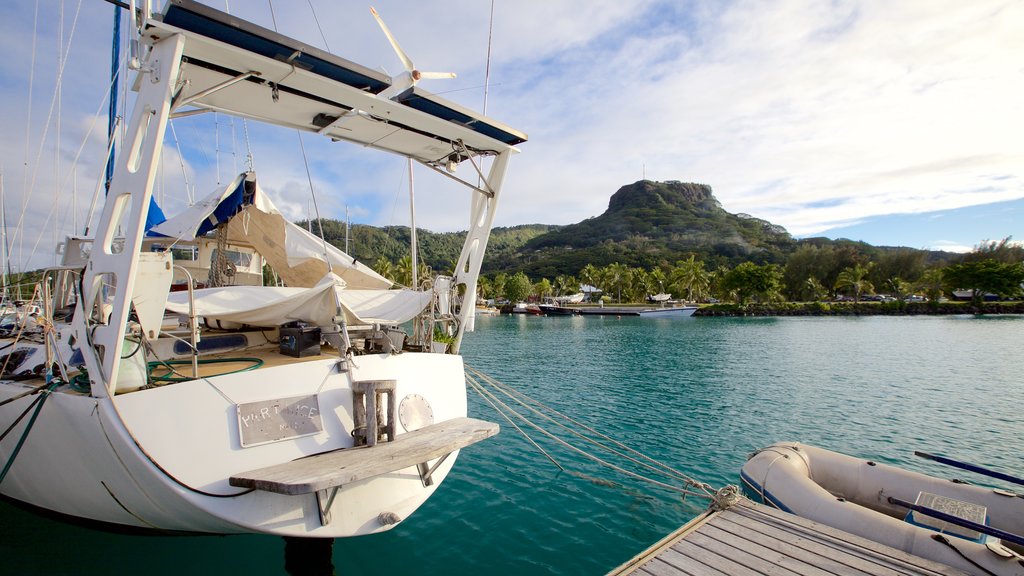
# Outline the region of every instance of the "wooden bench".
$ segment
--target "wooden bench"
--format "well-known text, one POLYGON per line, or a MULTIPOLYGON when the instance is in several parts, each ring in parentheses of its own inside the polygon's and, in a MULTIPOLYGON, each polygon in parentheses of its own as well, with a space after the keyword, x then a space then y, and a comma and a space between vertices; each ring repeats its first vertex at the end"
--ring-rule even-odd
POLYGON ((324 491, 361 480, 418 465, 425 484, 429 484, 429 476, 433 469, 426 470, 425 463, 431 460, 444 457, 457 450, 497 434, 499 430, 498 424, 466 417, 452 419, 399 435, 393 441, 323 453, 280 464, 233 475, 229 480, 230 485, 290 495, 298 495, 324 491))

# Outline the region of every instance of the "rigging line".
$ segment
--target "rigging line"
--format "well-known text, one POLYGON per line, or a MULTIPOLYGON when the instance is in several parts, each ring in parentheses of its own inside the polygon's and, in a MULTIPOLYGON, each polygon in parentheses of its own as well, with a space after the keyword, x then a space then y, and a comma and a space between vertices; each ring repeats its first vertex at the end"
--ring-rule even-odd
POLYGON ((23 433, 11 454, 0 475, 0 482, 1 484, 13 465, 16 458, 24 445, 29 433, 33 428, 37 418, 46 400, 61 382, 55 381, 32 402, 37 404, 35 409, 23 433))
MULTIPOLYGON (((42 153, 42 148, 48 134, 50 125, 58 99, 59 87, 62 81, 74 35, 77 28, 77 22, 81 6, 81 0, 79 0, 78 7, 76 10, 68 40, 67 47, 60 62, 56 82, 58 86, 54 91, 49 110, 38 152, 36 158, 36 163, 33 169, 32 184, 32 188, 34 188, 35 180, 38 170, 42 153)), ((24 203, 27 204, 28 197, 24 197, 24 203)))
POLYGON ((325 47, 327 52, 331 52, 326 38, 317 16, 315 8, 313 7, 312 0, 307 0, 313 16, 314 20, 319 31, 325 47))
POLYGON ((188 202, 188 206, 192 206, 195 202, 194 197, 194 191, 192 186, 190 185, 185 164, 184 163, 179 140, 175 131, 173 120, 168 120, 168 126, 170 127, 171 133, 177 152, 179 163, 185 185, 188 202))
POLYGON ((566 469, 560 465, 550 454, 541 447, 520 427, 503 411, 492 401, 488 394, 483 390, 481 385, 470 375, 467 380, 472 388, 499 414, 557 467, 562 471, 566 469))
MULTIPOLYGON (((32 120, 32 110, 34 79, 34 73, 36 54, 38 31, 39 0, 36 0, 33 27, 32 54, 30 62, 28 94, 26 120, 25 153, 23 172, 23 182, 22 191, 26 198, 23 198, 23 212, 27 201, 27 192, 29 184, 29 167, 32 120)), ((8 252, 8 260, 11 258, 8 252)))
POLYGON ((704 486, 705 484, 694 479, 609 437, 561 413, 503 385, 491 378, 468 366, 467 369, 484 379, 496 389, 536 414, 576 436, 605 450, 643 467, 661 474, 665 474, 676 478, 694 486, 704 486), (649 462, 649 463, 642 462, 628 455, 622 453, 568 427, 529 405, 523 400, 515 396, 520 396, 547 410, 557 414, 571 423, 584 429, 649 462))
POLYGON ((601 465, 635 479, 647 482, 671 491, 703 498, 712 498, 712 488, 706 484, 698 484, 694 487, 702 488, 703 492, 698 492, 682 487, 676 486, 659 481, 625 469, 579 448, 556 436, 523 416, 499 400, 496 401, 518 417, 524 422, 557 443, 570 450, 601 465))
POLYGON ((484 94, 482 114, 486 115, 487 109, 489 85, 490 81, 490 73, 491 55, 493 31, 494 12, 495 0, 491 0, 488 34, 485 74, 484 94))
MULTIPOLYGON (((62 128, 62 113, 63 83, 58 76, 55 85, 56 112, 55 125, 55 138, 53 172, 57 177, 54 182, 53 197, 55 206, 58 202, 60 188, 57 182, 61 170, 60 159, 62 128)), ((59 4, 58 32, 57 36, 58 70, 62 68, 63 64, 61 53, 63 46, 64 20, 64 0, 61 0, 59 4)), ((57 231, 60 226, 53 226, 53 245, 57 244, 57 231)), ((56 250, 51 256, 53 265, 56 265, 56 250)))
POLYGON ((326 242, 322 226, 322 220, 319 211, 310 171, 307 156, 305 151, 301 132, 296 130, 303 158, 307 179, 309 183, 312 201, 318 224, 320 237, 323 247, 325 262, 329 272, 333 272, 333 269, 326 242))
POLYGON ((268 4, 270 9, 271 16, 275 32, 278 32, 278 28, 275 14, 272 2, 272 0, 268 0, 268 4))
MULTIPOLYGON (((16 235, 21 227, 28 208, 28 200, 33 195, 29 192, 34 189, 44 145, 49 131, 50 123, 52 119, 57 98, 57 90, 55 90, 54 95, 51 99, 50 107, 36 157, 36 161, 31 170, 32 175, 30 184, 23 190, 22 212, 16 230, 16 235)), ((57 85, 61 83, 75 33, 77 29, 77 23, 81 7, 81 0, 79 0, 68 39, 67 47, 60 65, 57 77, 57 85)), ((19 246, 19 256, 23 256, 23 247, 19 246)), ((26 172, 30 169, 26 158, 26 172)))
POLYGON ((230 125, 231 142, 232 148, 231 152, 232 164, 232 174, 235 175, 239 174, 237 167, 237 132, 234 115, 229 117, 230 125))
MULTIPOLYGON (((112 79, 98 106, 87 131, 83 137, 78 149, 72 162, 72 167, 77 166, 79 160, 87 144, 89 143, 91 134, 93 132, 100 117, 100 113, 107 98, 107 94, 116 79, 112 79)), ((59 202, 54 202, 49 211, 46 219, 40 229, 40 233, 37 237, 28 258, 24 261, 29 261, 33 258, 45 232, 48 228, 49 221, 56 211, 60 206, 59 202)), ((17 238, 22 232, 22 226, 25 215, 24 211, 20 217, 13 237, 17 238)), ((60 189, 66 188, 73 174, 69 173, 65 177, 60 189)), ((91 222, 92 214, 90 214, 87 223, 91 222)))
POLYGON ((246 156, 248 171, 250 172, 254 171, 254 157, 252 151, 247 123, 247 121, 244 117, 242 120, 243 131, 246 147, 246 156))

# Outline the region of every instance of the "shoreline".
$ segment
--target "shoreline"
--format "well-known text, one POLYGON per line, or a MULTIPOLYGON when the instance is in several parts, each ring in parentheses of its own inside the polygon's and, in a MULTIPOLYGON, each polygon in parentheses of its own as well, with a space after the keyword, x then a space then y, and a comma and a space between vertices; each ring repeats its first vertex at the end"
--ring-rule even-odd
POLYGON ((925 315, 1024 315, 1024 300, 1014 302, 985 302, 979 305, 966 302, 823 302, 756 304, 739 305, 735 304, 715 304, 701 307, 694 313, 694 317, 792 316, 900 316, 925 315))

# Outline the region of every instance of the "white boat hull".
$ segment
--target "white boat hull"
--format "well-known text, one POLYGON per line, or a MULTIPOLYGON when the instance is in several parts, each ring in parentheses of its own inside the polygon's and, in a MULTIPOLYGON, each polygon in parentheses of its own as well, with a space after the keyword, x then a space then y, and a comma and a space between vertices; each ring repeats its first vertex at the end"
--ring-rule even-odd
MULTIPOLYGON (((48 397, 0 489, 1 494, 37 508, 89 521, 143 530, 227 533, 259 532, 272 534, 332 538, 381 532, 394 526, 380 519, 404 520, 429 497, 451 469, 457 453, 446 459, 433 474, 433 484, 425 487, 415 466, 341 487, 330 508, 330 521, 322 526, 316 494, 287 495, 236 488, 227 483, 231 475, 353 445, 352 395, 349 375, 335 371, 336 360, 317 360, 295 365, 271 368, 182 383, 100 399, 61 390, 48 397), (324 429, 322 433, 245 448, 241 446, 235 404, 313 394, 318 395, 324 429)), ((356 357, 351 364, 352 380, 396 379, 398 400, 414 394, 429 402, 435 423, 467 414, 462 358, 451 355, 410 353, 356 357)), ((0 407, 0 426, 6 428, 28 405, 35 396, 29 396, 0 407)), ((0 445, 0 462, 7 463, 29 420, 25 418, 0 445)), ((0 400, 26 390, 21 384, 1 383, 0 400)))
MULTIPOLYGON (((746 492, 754 499, 780 509, 901 550, 973 573, 978 569, 948 546, 932 538, 937 532, 902 520, 908 510, 888 502, 890 497, 913 503, 921 491, 987 507, 991 525, 1014 534, 1024 534, 1024 499, 976 486, 958 483, 860 459, 804 444, 778 443, 755 453, 742 468, 741 476, 746 492)), ((984 544, 950 536, 953 545, 968 558, 996 574, 1024 576, 1024 566, 1014 557, 1007 558, 994 552, 984 544)))
POLYGON ((680 307, 664 308, 652 309, 648 309, 640 311, 641 317, 648 318, 652 318, 671 317, 676 318, 691 317, 697 309, 697 307, 691 306, 684 306, 680 307))

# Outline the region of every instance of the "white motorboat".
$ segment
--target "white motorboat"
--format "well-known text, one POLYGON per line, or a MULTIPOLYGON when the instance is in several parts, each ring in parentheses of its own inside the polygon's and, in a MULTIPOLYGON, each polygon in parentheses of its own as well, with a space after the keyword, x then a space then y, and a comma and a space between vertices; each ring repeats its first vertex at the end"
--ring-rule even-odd
POLYGON ((668 317, 681 318, 693 316, 697 309, 697 306, 676 306, 672 307, 650 308, 638 310, 640 317, 649 318, 657 318, 668 317))
POLYGON ((972 573, 985 573, 1024 576, 1024 560, 1021 536, 1024 532, 1024 499, 1010 491, 983 487, 934 477, 804 444, 779 443, 755 452, 742 467, 741 477, 745 492, 754 500, 871 540, 972 573))
POLYGON ((65 241, 62 266, 47 273, 43 331, 33 340, 6 341, 21 357, 0 384, 0 495, 46 513, 123 530, 227 534, 253 533, 332 538, 386 531, 410 516, 448 475, 461 448, 498 432, 496 424, 468 418, 464 366, 458 352, 464 332, 473 328, 474 304, 461 302, 460 294, 473 294, 508 164, 526 135, 420 89, 411 74, 397 80, 189 0, 173 0, 162 14, 148 14, 148 1, 132 18, 136 100, 95 236, 65 241), (438 277, 427 290, 393 289, 392 282, 280 216, 249 171, 182 215, 147 229, 147 217, 168 119, 211 111, 255 120, 403 156, 450 177, 471 190, 466 240, 452 277, 438 277), (216 250, 188 249, 208 262, 177 262, 174 253, 214 238, 216 250), (265 261, 285 286, 258 286, 265 261), (451 343, 432 353, 435 333, 451 343), (164 322, 168 310, 184 322, 164 322), (183 292, 169 291, 184 276, 183 292))

